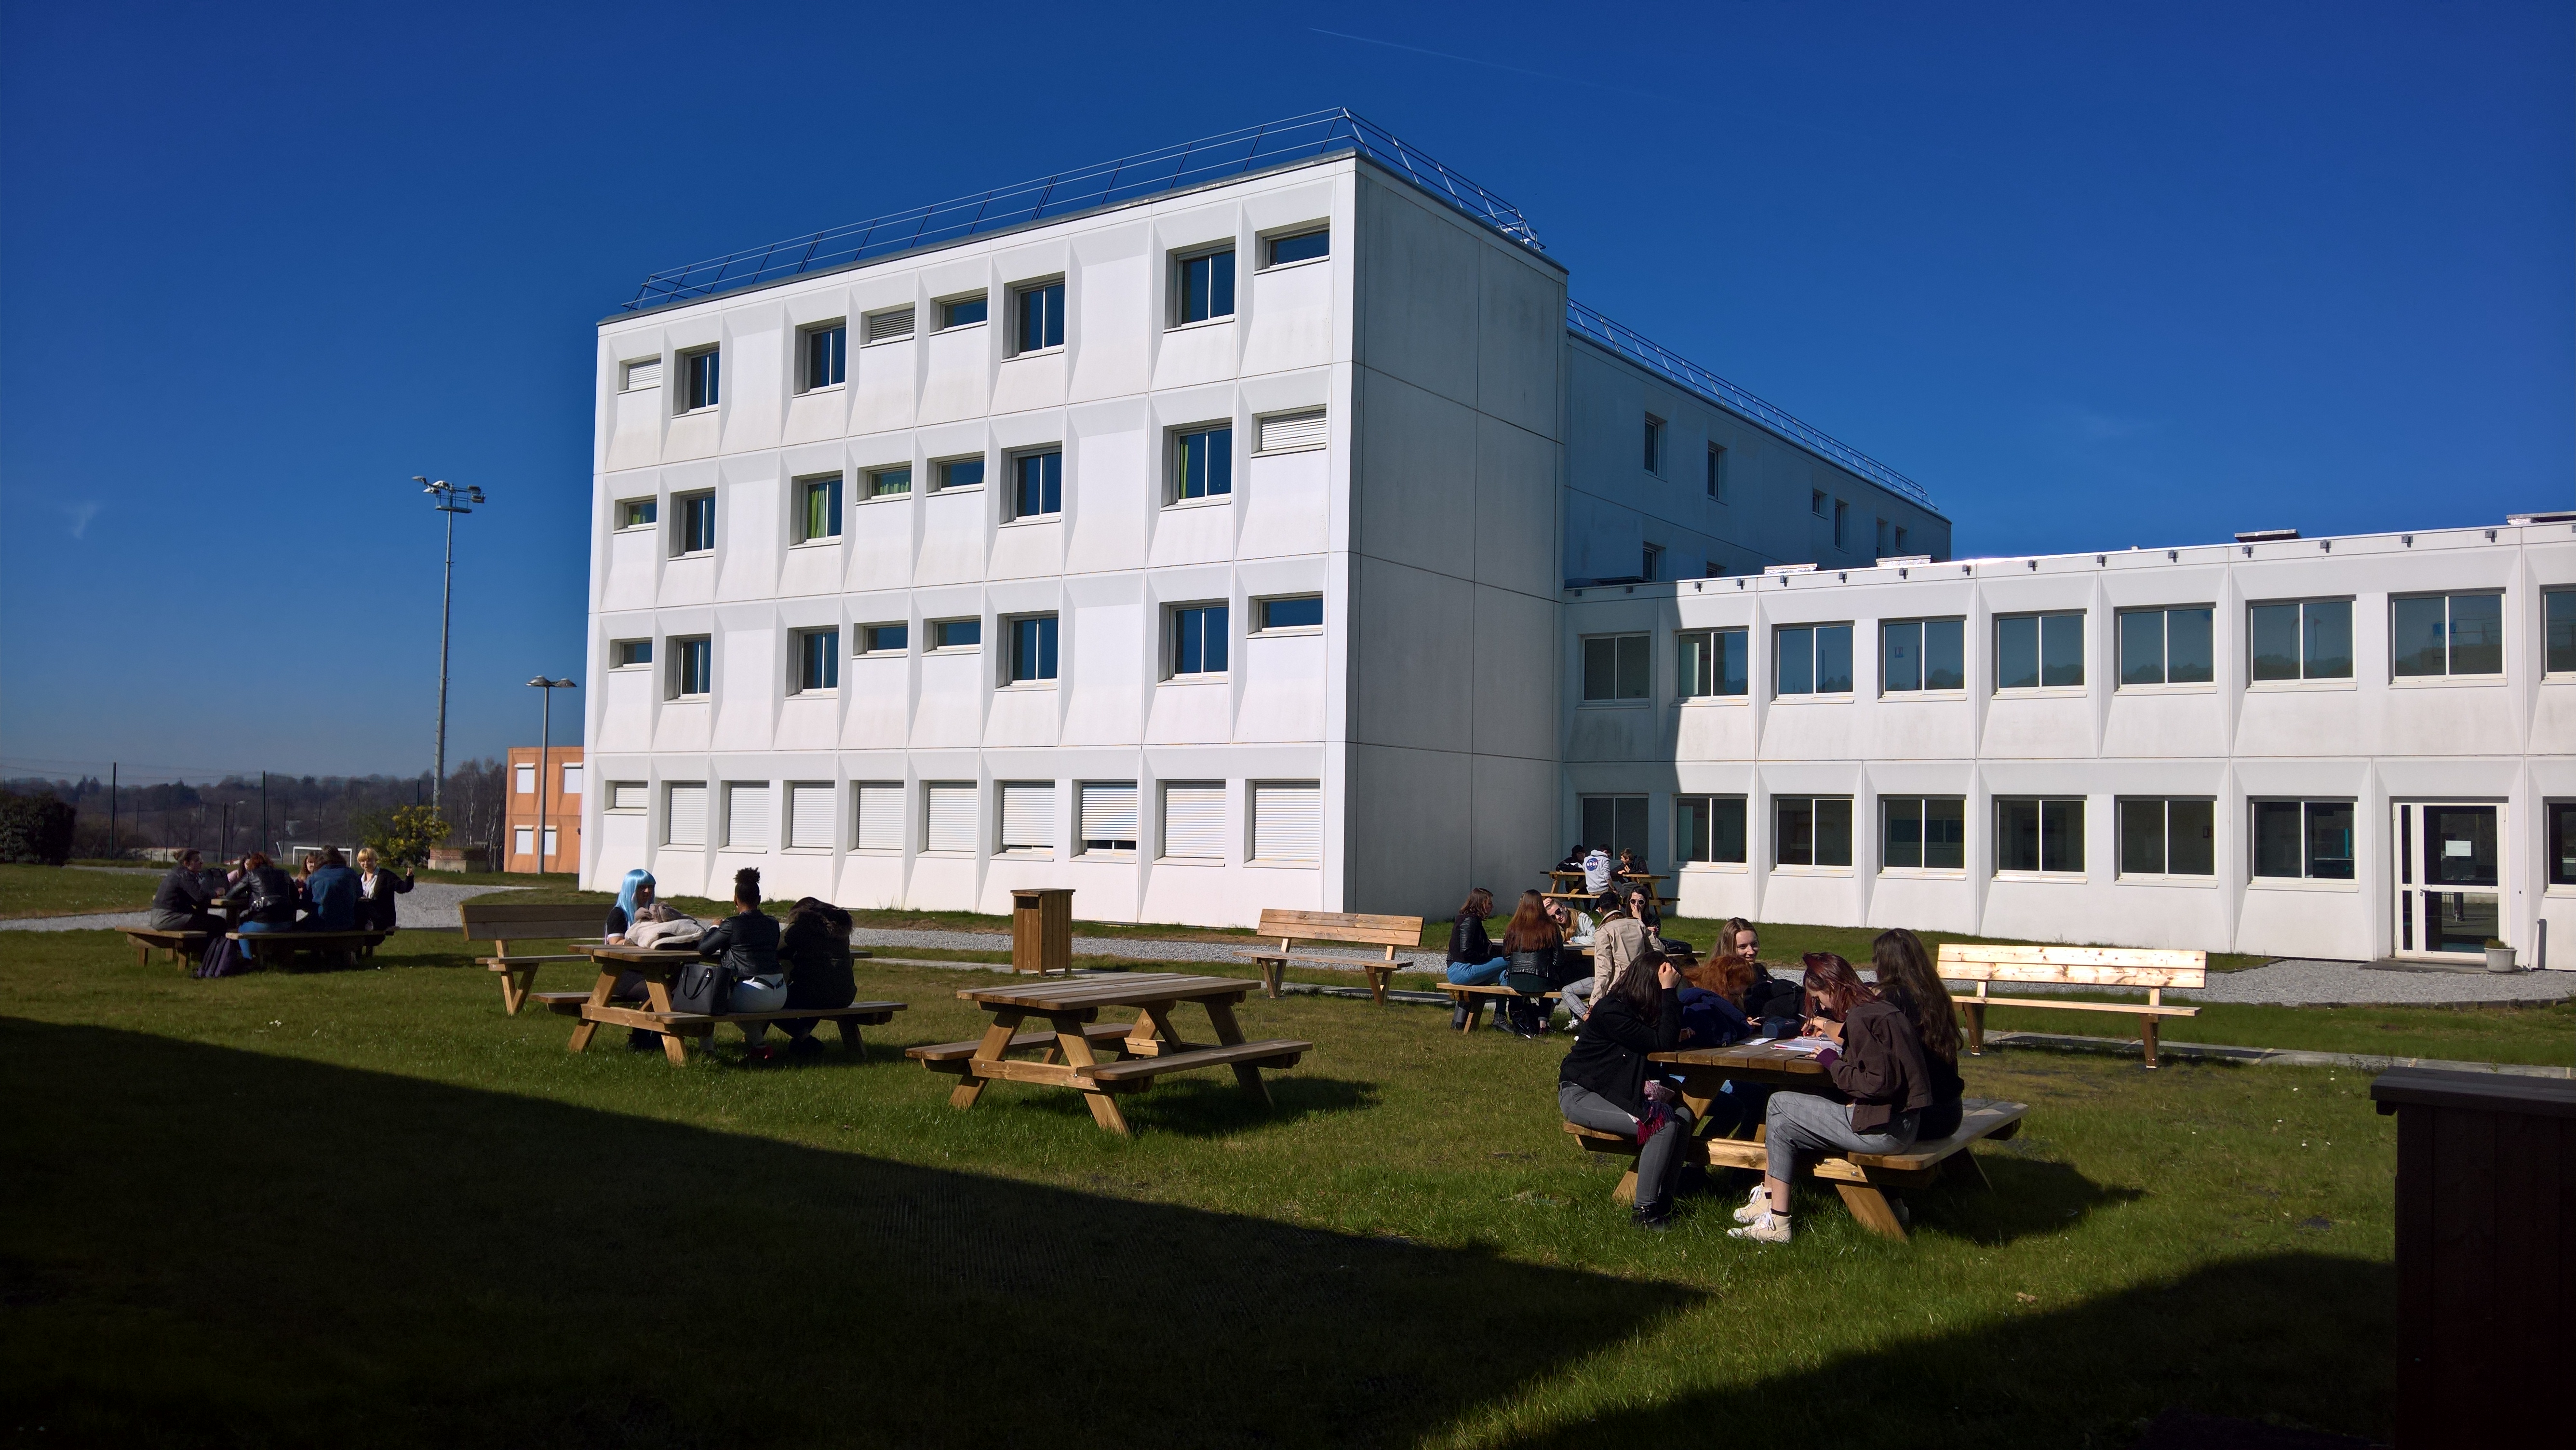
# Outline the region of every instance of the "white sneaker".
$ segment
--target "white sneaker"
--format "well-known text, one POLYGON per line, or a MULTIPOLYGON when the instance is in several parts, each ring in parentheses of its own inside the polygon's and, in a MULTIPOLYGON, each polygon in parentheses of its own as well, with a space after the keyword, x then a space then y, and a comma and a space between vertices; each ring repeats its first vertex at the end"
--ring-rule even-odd
POLYGON ((1790 1217, 1765 1211, 1749 1225, 1728 1230, 1728 1237, 1766 1243, 1786 1244, 1792 1240, 1790 1217))
POLYGON ((1752 1224, 1769 1210, 1769 1195, 1766 1183, 1756 1183, 1751 1190, 1746 1203, 1732 1212, 1734 1221, 1739 1224, 1752 1224))

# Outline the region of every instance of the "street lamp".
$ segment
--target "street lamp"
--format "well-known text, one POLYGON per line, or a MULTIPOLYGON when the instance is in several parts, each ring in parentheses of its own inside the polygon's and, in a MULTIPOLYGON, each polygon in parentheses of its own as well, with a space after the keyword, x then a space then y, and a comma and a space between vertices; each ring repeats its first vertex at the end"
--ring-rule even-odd
POLYGON ((472 512, 466 503, 479 504, 485 501, 479 486, 461 489, 447 482, 414 475, 414 481, 422 483, 425 493, 437 498, 436 509, 447 516, 445 527, 446 538, 442 593, 442 621, 435 763, 431 801, 434 810, 441 804, 444 778, 444 753, 448 687, 449 633, 452 593, 453 529, 455 515, 472 512), (461 494, 467 503, 457 501, 461 494))
POLYGON ((550 717, 551 695, 555 689, 577 689, 577 683, 570 679, 552 680, 541 674, 527 682, 527 686, 545 691, 541 713, 540 754, 537 771, 538 819, 535 846, 536 867, 539 874, 543 874, 548 853, 546 848, 548 763, 547 757, 550 740, 550 717))

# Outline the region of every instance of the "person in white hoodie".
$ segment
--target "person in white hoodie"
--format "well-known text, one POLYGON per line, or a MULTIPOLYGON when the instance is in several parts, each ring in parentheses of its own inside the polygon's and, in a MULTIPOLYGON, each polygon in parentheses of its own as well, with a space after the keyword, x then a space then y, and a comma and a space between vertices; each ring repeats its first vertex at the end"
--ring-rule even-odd
POLYGON ((1613 863, 1606 846, 1595 846, 1582 860, 1586 894, 1597 897, 1610 889, 1613 873, 1613 863))

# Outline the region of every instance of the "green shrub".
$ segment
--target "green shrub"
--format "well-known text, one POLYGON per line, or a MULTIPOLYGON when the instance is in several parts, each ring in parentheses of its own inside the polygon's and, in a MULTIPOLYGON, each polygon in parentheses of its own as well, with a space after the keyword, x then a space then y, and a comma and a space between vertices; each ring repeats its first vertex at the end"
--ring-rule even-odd
POLYGON ((0 863, 63 865, 70 855, 76 812, 71 805, 49 795, 24 795, 0 792, 0 863))

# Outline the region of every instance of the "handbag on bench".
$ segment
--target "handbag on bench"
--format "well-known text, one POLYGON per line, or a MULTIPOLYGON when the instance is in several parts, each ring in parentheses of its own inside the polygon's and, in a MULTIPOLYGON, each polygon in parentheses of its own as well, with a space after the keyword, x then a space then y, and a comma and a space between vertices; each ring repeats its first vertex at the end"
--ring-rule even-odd
POLYGON ((729 1012, 733 985, 738 977, 735 971, 721 963, 695 963, 682 969, 675 984, 672 1000, 674 1011, 719 1016, 729 1012))

